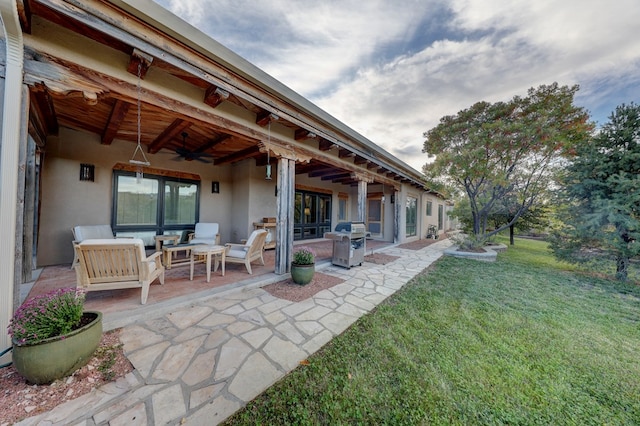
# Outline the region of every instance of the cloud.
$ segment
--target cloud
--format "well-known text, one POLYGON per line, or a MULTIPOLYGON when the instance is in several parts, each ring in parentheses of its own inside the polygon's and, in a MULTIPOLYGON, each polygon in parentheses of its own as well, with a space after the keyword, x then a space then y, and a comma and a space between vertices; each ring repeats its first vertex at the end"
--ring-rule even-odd
POLYGON ((481 100, 494 102, 525 94, 528 88, 555 82, 566 85, 581 84, 575 103, 588 108, 601 123, 617 104, 640 99, 640 8, 635 0, 567 0, 560 2, 549 0, 429 0, 408 0, 400 5, 385 0, 325 2, 311 1, 266 0, 259 2, 244 0, 158 0, 163 5, 321 107, 326 111, 418 170, 428 159, 421 153, 423 132, 436 125, 441 117, 455 113, 481 100))

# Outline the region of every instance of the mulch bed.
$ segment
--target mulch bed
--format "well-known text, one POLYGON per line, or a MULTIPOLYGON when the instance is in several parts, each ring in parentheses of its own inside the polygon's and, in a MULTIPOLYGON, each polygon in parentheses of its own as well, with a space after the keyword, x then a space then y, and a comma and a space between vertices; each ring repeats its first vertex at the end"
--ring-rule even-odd
POLYGON ((276 297, 294 302, 299 302, 311 297, 321 291, 332 287, 345 281, 339 278, 318 272, 315 272, 313 279, 309 284, 303 285, 296 284, 290 279, 285 280, 262 287, 265 290, 272 295, 276 297))
POLYGON ((441 241, 438 239, 423 239, 415 241, 401 244, 397 247, 404 249, 417 250, 419 250, 430 245, 439 241, 441 241))

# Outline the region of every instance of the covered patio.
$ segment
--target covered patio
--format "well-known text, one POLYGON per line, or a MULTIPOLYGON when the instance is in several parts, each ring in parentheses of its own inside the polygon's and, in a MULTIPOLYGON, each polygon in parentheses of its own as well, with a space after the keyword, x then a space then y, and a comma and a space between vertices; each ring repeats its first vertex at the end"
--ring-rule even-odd
MULTIPOLYGON (((190 269, 188 265, 175 266, 165 272, 165 282, 163 286, 156 280, 151 286, 146 305, 140 305, 140 288, 87 292, 85 306, 86 310, 93 310, 103 312, 105 329, 115 328, 124 325, 126 321, 151 314, 160 314, 165 307, 188 301, 198 300, 198 295, 204 296, 239 288, 253 288, 288 279, 288 275, 278 275, 274 273, 275 250, 265 250, 264 254, 265 266, 257 262, 252 264, 253 274, 249 275, 242 264, 226 264, 225 276, 221 276, 220 270, 211 274, 211 281, 207 284, 205 264, 201 263, 195 265, 193 282, 189 278, 190 269)), ((25 288, 22 296, 27 298, 36 296, 58 288, 75 287, 76 279, 74 270, 67 264, 42 267, 38 277, 30 288, 25 288)), ((304 246, 312 249, 316 254, 316 268, 319 269, 331 263, 332 253, 332 241, 324 239, 296 243, 296 247, 304 246)), ((391 245, 392 243, 381 241, 367 240, 367 255, 391 245)))

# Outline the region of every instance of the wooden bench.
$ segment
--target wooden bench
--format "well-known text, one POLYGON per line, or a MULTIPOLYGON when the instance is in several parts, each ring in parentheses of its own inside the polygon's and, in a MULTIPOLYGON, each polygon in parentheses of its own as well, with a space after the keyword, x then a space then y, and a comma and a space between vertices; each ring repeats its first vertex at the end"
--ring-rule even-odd
POLYGON ((146 304, 150 285, 157 277, 160 283, 164 285, 164 268, 161 262, 161 253, 157 252, 147 258, 143 241, 139 239, 90 239, 73 245, 79 262, 75 265, 77 283, 77 287, 89 291, 94 291, 133 288, 141 288, 141 304, 146 304))

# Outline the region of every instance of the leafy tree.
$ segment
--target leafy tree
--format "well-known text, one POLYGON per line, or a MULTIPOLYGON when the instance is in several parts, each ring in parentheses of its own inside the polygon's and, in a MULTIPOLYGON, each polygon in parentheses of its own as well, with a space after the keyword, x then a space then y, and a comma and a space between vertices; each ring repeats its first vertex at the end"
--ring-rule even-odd
POLYGON ((514 97, 511 101, 498 103, 479 102, 453 116, 444 116, 436 127, 425 133, 423 152, 435 157, 434 162, 423 167, 430 181, 440 180, 459 189, 465 193, 469 201, 472 219, 472 231, 477 241, 483 241, 515 223, 538 199, 541 193, 548 188, 551 168, 559 156, 587 137, 592 128, 585 110, 572 104, 579 86, 567 87, 555 83, 530 89, 526 97, 514 97), (510 221, 493 230, 488 230, 488 220, 498 202, 510 196, 515 201, 513 214, 510 221))
POLYGON ((600 132, 587 142, 576 147, 575 156, 563 175, 561 181, 562 193, 568 201, 562 215, 565 226, 555 233, 552 242, 552 249, 558 258, 577 263, 605 255, 616 260, 616 279, 623 281, 627 280, 629 260, 640 253, 640 245, 638 241, 640 234, 640 106, 633 104, 618 106, 600 132))
MULTIPOLYGON (((514 223, 513 218, 520 206, 517 201, 512 197, 505 197, 497 202, 493 211, 488 215, 488 222, 493 229, 497 229, 508 223, 512 223, 509 227, 510 239, 510 244, 515 245, 514 237, 516 231, 523 232, 527 232, 532 229, 549 228, 551 221, 549 204, 544 202, 537 203, 528 209, 514 223)), ((472 232, 473 220, 469 202, 466 198, 456 203, 451 215, 457 217, 466 232, 472 232)))

